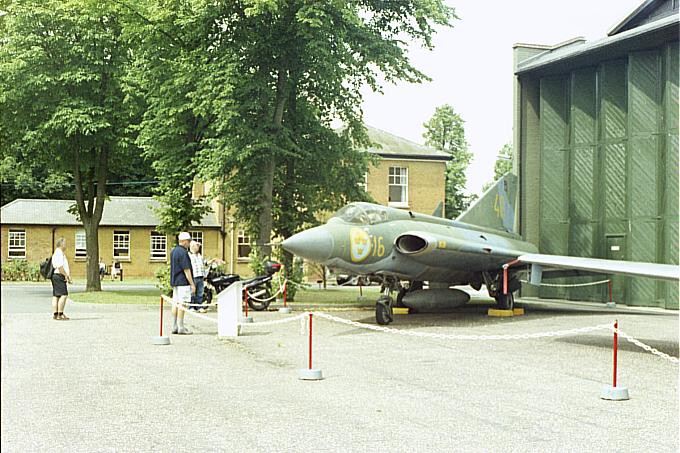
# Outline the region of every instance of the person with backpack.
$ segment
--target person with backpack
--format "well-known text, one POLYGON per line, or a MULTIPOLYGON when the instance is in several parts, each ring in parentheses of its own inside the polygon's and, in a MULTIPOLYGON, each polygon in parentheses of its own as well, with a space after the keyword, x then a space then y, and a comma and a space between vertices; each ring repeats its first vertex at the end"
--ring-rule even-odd
POLYGON ((52 256, 51 262, 53 269, 53 273, 51 278, 53 293, 52 304, 54 320, 67 320, 71 319, 64 314, 64 310, 68 294, 67 283, 72 283, 68 261, 64 252, 66 248, 66 242, 65 238, 61 237, 57 240, 55 250, 52 256))

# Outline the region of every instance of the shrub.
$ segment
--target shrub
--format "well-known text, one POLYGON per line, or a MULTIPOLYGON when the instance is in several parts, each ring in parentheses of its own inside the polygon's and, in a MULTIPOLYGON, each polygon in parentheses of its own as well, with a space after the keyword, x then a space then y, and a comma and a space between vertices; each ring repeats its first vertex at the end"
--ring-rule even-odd
POLYGON ((1 277, 3 281, 33 281, 37 282, 42 280, 39 269, 40 267, 39 263, 30 263, 25 260, 13 260, 2 263, 2 268, 1 277))
POLYGON ((156 285, 161 291, 161 293, 171 297, 172 293, 172 288, 170 282, 170 265, 160 267, 155 271, 156 285))

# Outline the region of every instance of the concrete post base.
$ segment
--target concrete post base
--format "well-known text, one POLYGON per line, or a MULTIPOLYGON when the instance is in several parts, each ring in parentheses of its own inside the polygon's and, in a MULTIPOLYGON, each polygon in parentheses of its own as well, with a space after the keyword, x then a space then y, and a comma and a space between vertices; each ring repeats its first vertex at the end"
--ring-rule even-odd
POLYGON ((616 303, 614 302, 607 302, 606 305, 607 308, 616 308, 616 303))
POLYGON ((617 401, 625 400, 629 400, 629 393, 627 388, 619 386, 615 387, 607 385, 602 388, 600 396, 601 399, 617 401))
POLYGON ((292 311, 291 307, 280 307, 278 310, 278 312, 284 314, 288 314, 292 313, 292 311))
POLYGON ((253 323, 253 318, 250 316, 244 316, 240 318, 241 323, 253 323))
POLYGON ((299 369, 298 374, 298 378, 301 380, 322 380, 323 378, 321 370, 315 369, 299 369))
POLYGON ((170 337, 166 336, 156 336, 152 337, 152 344, 157 345, 169 345, 170 343, 170 337))

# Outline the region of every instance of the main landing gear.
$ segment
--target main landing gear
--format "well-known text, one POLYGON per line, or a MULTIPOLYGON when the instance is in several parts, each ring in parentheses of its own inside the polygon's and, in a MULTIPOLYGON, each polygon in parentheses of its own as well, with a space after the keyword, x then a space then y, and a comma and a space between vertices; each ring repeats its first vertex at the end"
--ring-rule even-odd
POLYGON ((514 292, 518 290, 521 285, 516 276, 511 276, 508 282, 507 294, 503 294, 503 287, 502 272, 495 275, 491 275, 487 273, 483 273, 484 282, 487 288, 489 295, 494 298, 499 309, 506 310, 510 310, 514 309, 514 292))
POLYGON ((377 324, 382 325, 387 325, 393 321, 393 312, 392 308, 393 304, 393 299, 388 295, 383 295, 377 300, 376 307, 376 320, 377 324))

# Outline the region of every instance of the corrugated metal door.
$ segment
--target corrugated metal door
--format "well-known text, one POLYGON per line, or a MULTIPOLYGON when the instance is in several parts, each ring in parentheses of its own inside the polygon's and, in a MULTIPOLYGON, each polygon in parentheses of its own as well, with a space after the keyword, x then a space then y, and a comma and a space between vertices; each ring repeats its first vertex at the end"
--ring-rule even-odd
MULTIPOLYGON (((624 260, 626 249, 625 245, 626 241, 625 235, 611 235, 606 237, 606 258, 612 260, 624 260)), ((618 275, 611 275, 612 282, 613 300, 618 303, 624 302, 626 293, 625 288, 625 277, 618 275)))

